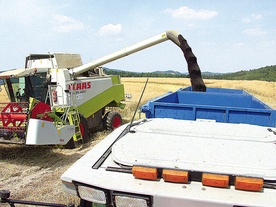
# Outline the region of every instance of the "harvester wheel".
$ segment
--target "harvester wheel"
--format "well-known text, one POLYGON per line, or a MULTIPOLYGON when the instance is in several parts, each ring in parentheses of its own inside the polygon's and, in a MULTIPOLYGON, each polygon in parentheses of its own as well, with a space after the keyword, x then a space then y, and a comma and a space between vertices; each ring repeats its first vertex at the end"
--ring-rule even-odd
POLYGON ((80 115, 80 125, 79 123, 80 130, 82 135, 83 143, 87 143, 89 139, 89 136, 88 123, 87 119, 81 114, 80 115))
POLYGON ((112 129, 112 130, 119 127, 120 125, 121 127, 122 122, 122 118, 120 114, 118 112, 114 112, 110 111, 105 114, 103 122, 104 122, 104 127, 107 129, 112 129))
MULTIPOLYGON (((81 135, 82 133, 82 144, 87 143, 89 139, 88 123, 86 118, 81 114, 80 115, 80 124, 79 124, 81 135)), ((66 145, 67 150, 68 149, 72 149, 76 147, 75 140, 74 142, 73 136, 66 145)))

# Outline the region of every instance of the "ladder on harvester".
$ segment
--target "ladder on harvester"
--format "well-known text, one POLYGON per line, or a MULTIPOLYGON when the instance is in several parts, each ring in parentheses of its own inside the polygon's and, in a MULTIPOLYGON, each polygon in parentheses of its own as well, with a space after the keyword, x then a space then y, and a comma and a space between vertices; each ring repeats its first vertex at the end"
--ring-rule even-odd
POLYGON ((69 92, 71 93, 67 93, 67 96, 68 104, 70 107, 67 113, 68 119, 70 124, 75 126, 75 132, 73 136, 73 138, 74 142, 78 142, 82 140, 82 135, 80 127, 80 117, 78 109, 76 103, 76 93, 74 92, 69 92))
MULTIPOLYGON (((64 124, 68 123, 69 120, 69 124, 75 126, 75 132, 73 136, 73 137, 74 142, 78 142, 83 139, 80 127, 80 117, 76 103, 76 95, 75 91, 67 92, 66 95, 66 99, 62 96, 57 96, 57 100, 62 100, 61 102, 57 101, 57 104, 53 104, 53 102, 52 91, 56 91, 57 87, 62 87, 62 86, 49 85, 47 95, 50 100, 50 104, 57 110, 55 111, 60 111, 64 114, 60 117, 60 121, 55 123, 60 124, 64 124)), ((63 87, 62 89, 60 90, 64 91, 63 87)))
POLYGON ((75 109, 69 111, 68 115, 68 119, 70 124, 75 126, 75 134, 73 136, 73 140, 76 142, 80 141, 81 139, 82 141, 82 136, 80 128, 80 118, 77 108, 73 108, 75 109))

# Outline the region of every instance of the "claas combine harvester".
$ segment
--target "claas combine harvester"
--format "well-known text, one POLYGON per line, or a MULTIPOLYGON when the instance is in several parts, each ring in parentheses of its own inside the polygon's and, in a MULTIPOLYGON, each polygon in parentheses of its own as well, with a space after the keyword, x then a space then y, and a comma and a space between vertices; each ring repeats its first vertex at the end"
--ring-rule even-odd
POLYGON ((170 39, 183 50, 183 46, 189 48, 185 39, 180 39, 181 35, 175 31, 170 30, 130 46, 83 65, 80 55, 76 54, 60 53, 36 54, 32 54, 26 57, 25 68, 9 70, 0 73, 0 77, 3 81, 4 86, 10 101, 9 103, 1 103, 0 124, 0 141, 6 143, 22 143, 28 145, 67 145, 67 147, 74 147, 78 143, 83 143, 87 142, 90 132, 101 126, 112 129, 120 126, 122 121, 121 115, 113 110, 107 111, 106 109, 112 107, 124 108, 124 89, 119 76, 107 75, 103 73, 102 65, 170 39))
POLYGON ((105 112, 105 108, 110 107, 118 107, 123 108, 124 93, 124 89, 118 76, 108 76, 103 73, 103 69, 99 67, 91 67, 87 66, 83 69, 82 61, 80 55, 76 54, 56 53, 50 53, 48 54, 32 54, 26 57, 25 68, 6 71, 0 74, 1 78, 10 101, 9 103, 1 103, 1 112, 0 116, 1 124, 0 134, 1 138, 1 142, 12 143, 24 143, 28 145, 38 145, 59 144, 71 147, 80 141, 85 142, 88 140, 89 132, 100 125, 105 121, 105 126, 112 128, 120 126, 122 120, 120 114, 116 112, 105 112))

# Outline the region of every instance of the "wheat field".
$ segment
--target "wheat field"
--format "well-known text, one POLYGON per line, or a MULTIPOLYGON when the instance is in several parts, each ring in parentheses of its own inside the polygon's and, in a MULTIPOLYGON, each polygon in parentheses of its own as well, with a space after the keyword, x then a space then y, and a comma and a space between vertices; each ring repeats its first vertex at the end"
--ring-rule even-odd
MULTIPOLYGON (((73 164, 77 160, 110 133, 105 131, 103 132, 98 132, 93 135, 88 143, 75 149, 70 150, 54 146, 36 147, 0 144, 0 189, 10 189, 12 199, 21 199, 60 203, 68 204, 69 203, 78 203, 78 199, 73 196, 67 194, 62 191, 60 178, 61 174, 73 164)), ((206 87, 214 87, 225 88, 242 89, 254 95, 258 98, 272 107, 276 109, 276 82, 254 81, 236 81, 214 80, 205 80, 206 87)), ((144 104, 148 100, 161 95, 169 91, 174 91, 185 87, 190 86, 190 80, 183 78, 179 79, 171 78, 150 78, 140 104, 144 104)), ((120 111, 126 123, 130 121, 137 104, 146 81, 146 78, 121 78, 125 88, 125 94, 132 94, 132 99, 126 101, 126 108, 120 111)), ((0 101, 5 102, 9 101, 3 89, 0 93, 0 101)), ((135 117, 139 119, 139 112, 135 117)), ((7 207, 6 203, 0 206, 7 207)))

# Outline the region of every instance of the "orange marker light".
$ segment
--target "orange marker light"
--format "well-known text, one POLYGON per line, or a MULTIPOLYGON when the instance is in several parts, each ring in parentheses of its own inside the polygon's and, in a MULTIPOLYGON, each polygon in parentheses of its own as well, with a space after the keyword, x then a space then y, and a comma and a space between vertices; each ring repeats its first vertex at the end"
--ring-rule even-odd
POLYGON ((137 166, 133 166, 132 169, 132 173, 134 177, 140 179, 153 180, 157 180, 158 176, 158 173, 157 168, 145 167, 137 166))
POLYGON ((263 179, 262 178, 258 178, 242 177, 236 177, 235 182, 235 189, 239 190, 254 191, 262 191, 264 183, 263 179))
POLYGON ((188 177, 188 172, 186 171, 174 170, 164 169, 162 173, 162 174, 164 181, 170 182, 181 183, 188 183, 189 175, 188 177))
POLYGON ((214 174, 203 173, 202 176, 202 184, 206 186, 219 187, 223 188, 227 188, 229 185, 229 177, 228 175, 224 175, 214 174))

